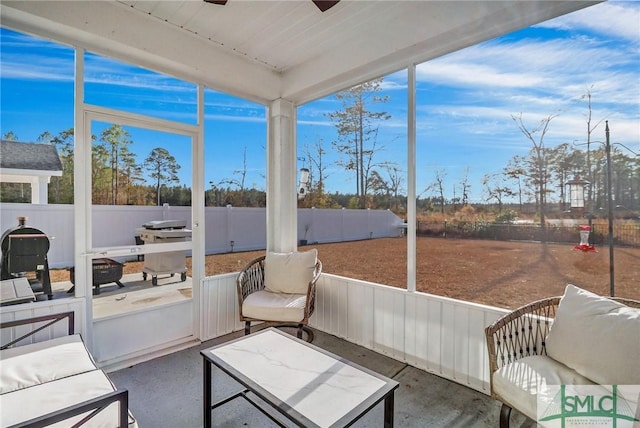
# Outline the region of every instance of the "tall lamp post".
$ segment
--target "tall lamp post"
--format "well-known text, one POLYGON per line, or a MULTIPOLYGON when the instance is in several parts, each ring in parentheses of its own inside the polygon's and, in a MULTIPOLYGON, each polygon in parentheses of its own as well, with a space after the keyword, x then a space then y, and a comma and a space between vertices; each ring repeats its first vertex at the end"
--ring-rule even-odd
POLYGON ((613 230, 613 212, 612 189, 611 153, 610 135, 608 121, 606 121, 605 132, 605 147, 607 171, 607 187, 608 219, 608 233, 609 255, 610 286, 610 296, 615 296, 614 258, 613 230))
MULTIPOLYGON (((610 296, 615 296, 614 254, 613 231, 613 208, 612 193, 611 152, 610 135, 608 121, 605 121, 605 136, 606 138, 604 143, 606 156, 606 184, 608 215, 608 235, 609 257, 610 289, 610 296)), ((584 188, 588 181, 576 178, 566 183, 570 188, 571 207, 574 208, 574 194, 575 196, 575 207, 579 209, 581 204, 582 213, 584 210, 584 188)), ((581 244, 575 247, 584 251, 594 250, 592 238, 592 224, 593 214, 590 212, 586 214, 589 222, 588 231, 588 243, 585 244, 581 238, 581 244)))
MULTIPOLYGON (((604 144, 606 157, 606 180, 608 223, 608 235, 609 257, 610 289, 610 296, 615 297, 614 252, 614 228, 613 205, 613 193, 612 172, 611 153, 610 132, 608 123, 608 119, 605 123, 605 142, 598 141, 594 142, 604 144)), ((623 144, 619 143, 614 143, 621 146, 638 157, 638 153, 633 151, 623 144)), ((588 218, 591 224, 591 217, 588 218)))
POLYGON ((609 131, 608 119, 605 123, 605 140, 604 144, 606 157, 606 181, 607 203, 608 231, 609 263, 610 289, 610 296, 615 297, 615 291, 614 244, 614 229, 613 206, 613 192, 611 156, 610 129, 609 131))
POLYGON ((607 206, 608 228, 609 265, 610 287, 610 296, 615 297, 615 282, 614 247, 614 228, 613 205, 613 190, 612 176, 611 153, 610 132, 608 123, 608 119, 605 123, 605 140, 604 144, 606 157, 606 177, 607 206))

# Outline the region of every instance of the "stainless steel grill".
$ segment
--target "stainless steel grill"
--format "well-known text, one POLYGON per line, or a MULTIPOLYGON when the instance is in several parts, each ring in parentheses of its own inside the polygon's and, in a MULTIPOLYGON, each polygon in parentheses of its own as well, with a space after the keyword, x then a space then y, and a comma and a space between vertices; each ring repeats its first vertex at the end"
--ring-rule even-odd
MULTIPOLYGON (((186 281, 186 255, 184 251, 170 251, 161 253, 150 253, 145 255, 143 269, 143 280, 147 281, 147 276, 151 274, 153 287, 157 285, 158 275, 173 275, 180 272, 182 281, 186 281)), ((136 229, 136 232, 145 243, 161 243, 180 242, 191 237, 191 230, 186 229, 186 221, 180 220, 163 220, 159 221, 153 221, 143 224, 141 228, 136 229)))

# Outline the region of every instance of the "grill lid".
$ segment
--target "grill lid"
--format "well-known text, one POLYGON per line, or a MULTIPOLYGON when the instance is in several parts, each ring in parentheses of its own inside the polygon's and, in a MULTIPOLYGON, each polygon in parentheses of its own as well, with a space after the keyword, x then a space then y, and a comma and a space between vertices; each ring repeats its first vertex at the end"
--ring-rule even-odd
POLYGON ((151 221, 143 224, 143 228, 153 230, 162 229, 181 229, 186 227, 186 220, 160 220, 158 221, 151 221))
POLYGON ((15 227, 5 230, 0 239, 0 248, 3 253, 7 252, 9 248, 10 236, 14 236, 17 238, 29 238, 30 242, 40 241, 47 242, 40 245, 46 246, 45 254, 49 248, 49 238, 45 233, 38 229, 24 225, 28 217, 18 217, 19 225, 15 227), (19 237, 15 235, 20 235, 19 237))

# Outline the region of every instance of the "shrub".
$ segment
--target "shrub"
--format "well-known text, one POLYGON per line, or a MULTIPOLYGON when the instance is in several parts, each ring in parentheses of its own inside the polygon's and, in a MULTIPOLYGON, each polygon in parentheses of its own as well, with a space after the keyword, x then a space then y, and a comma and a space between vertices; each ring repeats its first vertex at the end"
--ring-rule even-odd
POLYGON ((502 212, 495 216, 494 223, 513 223, 517 218, 517 213, 513 210, 507 210, 502 212))

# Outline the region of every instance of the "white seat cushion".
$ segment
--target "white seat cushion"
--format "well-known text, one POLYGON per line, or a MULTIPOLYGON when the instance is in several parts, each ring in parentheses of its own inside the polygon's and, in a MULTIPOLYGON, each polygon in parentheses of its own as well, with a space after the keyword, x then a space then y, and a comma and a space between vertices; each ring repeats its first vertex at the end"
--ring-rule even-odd
POLYGON ((277 293, 306 294, 308 289, 309 284, 313 278, 317 257, 317 250, 313 249, 305 252, 277 253, 273 252, 268 252, 265 257, 264 272, 265 289, 277 293))
POLYGON ((549 357, 561 362, 586 377, 601 385, 640 385, 640 309, 628 307, 620 303, 595 294, 572 285, 567 285, 556 314, 554 322, 547 337, 546 346, 549 357))
POLYGON ((77 374, 95 370, 97 367, 86 348, 80 336, 75 334, 41 342, 16 347, 0 351, 0 394, 4 394, 9 392, 63 378, 77 374))
POLYGON ((306 294, 273 293, 273 292, 262 290, 251 294, 244 300, 242 308, 242 316, 267 321, 300 322, 304 317, 304 310, 306 303, 306 294))
MULTIPOLYGON (((100 370, 95 370, 52 381, 27 388, 0 395, 0 407, 2 411, 0 415, 1 426, 9 426, 65 408, 111 392, 116 390, 106 375, 100 370)), ((82 427, 90 428, 104 427, 112 428, 118 424, 119 407, 117 402, 111 404, 97 415, 89 422, 82 427)), ((89 412, 58 423, 50 426, 59 428, 71 426, 89 412)), ((129 413, 129 427, 137 426, 136 422, 129 413)))
POLYGON ((529 356, 516 361, 505 366, 493 373, 492 378, 494 392, 498 394, 505 403, 534 420, 537 420, 537 405, 538 395, 549 385, 593 385, 593 382, 578 373, 572 369, 546 356, 529 356))

